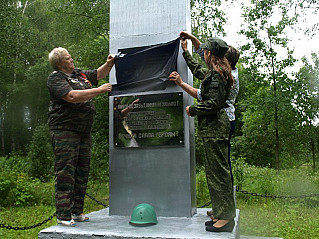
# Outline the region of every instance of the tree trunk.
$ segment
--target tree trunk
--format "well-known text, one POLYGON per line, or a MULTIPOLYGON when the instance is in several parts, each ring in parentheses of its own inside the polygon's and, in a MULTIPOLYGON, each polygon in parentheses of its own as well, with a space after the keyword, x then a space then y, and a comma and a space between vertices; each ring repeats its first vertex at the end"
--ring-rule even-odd
MULTIPOLYGON (((275 75, 275 69, 273 55, 271 55, 272 72, 274 95, 275 102, 274 107, 274 111, 275 129, 275 147, 276 165, 276 169, 279 170, 280 168, 280 142, 279 138, 278 113, 278 109, 277 90, 276 85, 277 83, 275 75)), ((273 51, 271 43, 271 39, 269 35, 270 45, 270 52, 272 53, 273 51)))

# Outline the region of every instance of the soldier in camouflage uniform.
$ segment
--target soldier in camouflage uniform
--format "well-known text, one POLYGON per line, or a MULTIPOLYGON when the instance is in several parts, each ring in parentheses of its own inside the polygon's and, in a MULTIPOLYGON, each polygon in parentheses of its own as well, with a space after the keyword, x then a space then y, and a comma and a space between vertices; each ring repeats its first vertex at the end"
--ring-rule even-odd
MULTIPOLYGON (((191 106, 187 106, 186 111, 189 116, 198 116, 198 132, 203 141, 205 157, 205 165, 207 182, 210 194, 215 220, 206 222, 205 225, 207 231, 220 232, 232 232, 234 225, 234 218, 236 215, 230 172, 228 161, 228 140, 230 127, 228 118, 224 108, 228 107, 226 101, 229 95, 230 88, 233 83, 233 78, 231 74, 231 68, 224 56, 228 49, 227 44, 222 40, 218 38, 210 38, 207 42, 200 45, 204 50, 204 56, 207 67, 204 67, 192 58, 187 49, 187 43, 186 39, 182 39, 183 56, 187 64, 194 76, 201 80, 200 99, 198 103, 191 106)), ((198 90, 189 85, 183 81, 177 72, 172 72, 169 78, 174 81, 192 96, 198 99, 198 90)))
POLYGON ((50 74, 47 84, 51 98, 48 117, 48 121, 52 142, 55 159, 55 187, 56 215, 58 223, 67 226, 75 226, 74 220, 81 221, 87 221, 90 219, 83 214, 84 198, 88 180, 90 165, 91 135, 91 130, 95 113, 95 109, 92 98, 100 94, 111 91, 112 87, 109 83, 104 84, 96 88, 92 88, 92 84, 96 86, 99 80, 105 77, 110 71, 114 64, 114 55, 109 55, 105 64, 94 70, 83 71, 79 69, 75 69, 72 58, 66 49, 60 47, 52 50, 49 56, 49 62, 55 71, 50 74))
MULTIPOLYGON (((235 47, 229 45, 229 50, 226 52, 225 57, 228 61, 232 69, 231 73, 234 79, 234 83, 230 90, 229 96, 226 102, 228 106, 225 110, 229 118, 230 124, 230 128, 228 144, 228 162, 230 166, 230 170, 232 182, 233 186, 233 178, 231 166, 230 151, 231 147, 230 140, 235 130, 236 123, 235 110, 234 104, 239 91, 239 86, 238 69, 235 67, 239 59, 240 53, 235 47)), ((204 50, 200 46, 201 42, 192 34, 185 31, 181 31, 180 36, 186 39, 190 39, 194 47, 195 52, 200 56, 203 61, 205 61, 204 56, 204 50)), ((197 93, 194 97, 200 100, 201 98, 201 92, 197 89, 193 89, 197 93)), ((207 215, 211 216, 214 212, 208 210, 207 215)))

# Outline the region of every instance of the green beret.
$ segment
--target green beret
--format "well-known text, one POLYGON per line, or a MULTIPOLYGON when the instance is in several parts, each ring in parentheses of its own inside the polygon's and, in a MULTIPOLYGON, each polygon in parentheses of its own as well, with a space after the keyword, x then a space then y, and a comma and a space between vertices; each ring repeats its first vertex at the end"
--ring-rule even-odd
POLYGON ((214 38, 209 38, 206 43, 200 44, 200 48, 209 50, 213 53, 212 54, 218 57, 223 58, 228 50, 229 48, 226 42, 221 39, 217 37, 212 37, 214 38))

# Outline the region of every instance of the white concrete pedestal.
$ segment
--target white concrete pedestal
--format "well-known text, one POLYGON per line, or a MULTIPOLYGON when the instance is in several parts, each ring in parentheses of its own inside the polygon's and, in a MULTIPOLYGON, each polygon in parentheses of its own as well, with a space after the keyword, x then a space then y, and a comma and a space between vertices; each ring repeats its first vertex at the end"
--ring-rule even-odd
POLYGON ((237 215, 235 219, 236 224, 232 233, 218 233, 206 232, 204 222, 210 219, 206 214, 207 210, 212 210, 207 208, 198 208, 197 213, 192 217, 157 217, 158 221, 158 224, 146 227, 136 227, 129 224, 130 216, 110 216, 108 208, 88 214, 90 221, 88 222, 77 223, 76 227, 67 227, 59 225, 50 227, 41 231, 38 238, 44 239, 61 238, 75 238, 79 239, 86 238, 97 238, 126 239, 130 238, 167 239, 212 239, 216 238, 221 239, 240 239, 239 224, 239 217, 240 211, 237 209, 236 213, 237 215))

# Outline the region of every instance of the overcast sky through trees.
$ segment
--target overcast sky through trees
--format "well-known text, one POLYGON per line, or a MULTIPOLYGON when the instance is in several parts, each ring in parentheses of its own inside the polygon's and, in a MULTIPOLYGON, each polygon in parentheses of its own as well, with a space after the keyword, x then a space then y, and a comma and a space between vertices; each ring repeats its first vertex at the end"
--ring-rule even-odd
MULTIPOLYGON (((315 23, 319 24, 319 19, 317 15, 310 9, 307 14, 301 18, 300 22, 296 25, 296 29, 301 29, 296 32, 292 30, 288 32, 288 36, 291 40, 289 46, 295 48, 294 57, 299 59, 305 55, 309 56, 313 52, 319 52, 319 33, 313 33, 314 35, 312 37, 305 34, 304 31, 307 26, 311 26, 315 24, 315 23)), ((236 46, 240 46, 244 44, 245 39, 244 36, 240 36, 238 33, 241 27, 241 24, 244 24, 244 19, 245 18, 241 17, 242 12, 240 4, 241 1, 235 1, 232 5, 228 5, 224 9, 229 19, 225 28, 228 36, 224 37, 228 44, 236 46)), ((272 20, 275 22, 276 20, 276 16, 273 16, 272 20)))

